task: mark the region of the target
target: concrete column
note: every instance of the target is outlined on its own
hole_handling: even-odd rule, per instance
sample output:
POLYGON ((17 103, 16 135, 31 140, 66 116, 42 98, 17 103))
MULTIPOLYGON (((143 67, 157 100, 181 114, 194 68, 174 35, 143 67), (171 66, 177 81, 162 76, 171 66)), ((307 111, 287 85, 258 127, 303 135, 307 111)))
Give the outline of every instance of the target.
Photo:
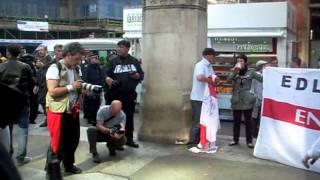
POLYGON ((72 15, 73 10, 73 6, 72 4, 73 0, 60 0, 60 18, 63 19, 72 19, 73 17, 73 13, 72 15))
POLYGON ((142 126, 139 132, 139 139, 160 142, 173 143, 178 139, 188 140, 189 129, 191 124, 191 116, 190 95, 192 84, 192 77, 194 65, 201 57, 202 50, 206 47, 207 41, 207 0, 145 0, 143 11, 143 32, 142 53, 143 65, 146 72, 146 76, 143 84, 142 101, 142 126))
POLYGON ((301 17, 297 17, 299 21, 298 22, 298 29, 297 33, 298 39, 298 58, 299 56, 302 60, 304 65, 306 65, 309 67, 315 67, 317 66, 312 66, 312 62, 310 62, 309 52, 310 46, 310 16, 309 1, 305 0, 301 1, 295 0, 299 2, 295 3, 298 5, 296 11, 302 12, 298 14, 296 14, 300 16, 301 17))
POLYGON ((288 65, 290 61, 288 58, 287 49, 288 48, 287 45, 288 45, 287 40, 287 36, 283 38, 278 38, 277 43, 277 49, 278 65, 281 67, 288 67, 288 65))

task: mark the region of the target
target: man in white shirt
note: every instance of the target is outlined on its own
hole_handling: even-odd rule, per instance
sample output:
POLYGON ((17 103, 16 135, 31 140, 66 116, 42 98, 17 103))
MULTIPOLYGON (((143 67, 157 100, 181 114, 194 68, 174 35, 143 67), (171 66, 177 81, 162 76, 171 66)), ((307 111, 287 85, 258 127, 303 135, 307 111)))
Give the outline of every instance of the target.
POLYGON ((82 86, 81 75, 79 64, 84 53, 84 48, 78 43, 76 42, 65 45, 63 49, 63 59, 56 63, 50 66, 46 74, 48 92, 46 97, 47 119, 47 125, 50 136, 50 145, 48 150, 46 167, 48 179, 53 180, 58 180, 62 179, 60 171, 60 161, 63 161, 64 167, 66 172, 72 174, 81 173, 81 169, 74 165, 75 159, 75 152, 79 142, 80 132, 79 115, 80 103, 79 98, 82 86))
POLYGON ((189 136, 189 140, 188 145, 190 146, 189 148, 196 146, 199 142, 200 137, 199 136, 200 131, 199 127, 200 119, 201 108, 204 94, 206 84, 208 83, 212 83, 212 81, 208 77, 214 74, 212 64, 215 60, 216 54, 215 50, 211 48, 205 48, 202 53, 203 57, 201 61, 200 61, 195 65, 193 77, 193 82, 191 94, 190 99, 191 99, 192 115, 192 125, 189 136))

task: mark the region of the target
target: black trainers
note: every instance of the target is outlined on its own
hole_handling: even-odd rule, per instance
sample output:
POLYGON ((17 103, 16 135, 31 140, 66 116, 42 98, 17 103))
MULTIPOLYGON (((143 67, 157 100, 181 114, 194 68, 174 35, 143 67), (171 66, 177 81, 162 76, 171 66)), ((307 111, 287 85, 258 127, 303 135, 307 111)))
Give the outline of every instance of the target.
POLYGON ((115 148, 117 149, 115 150, 120 151, 124 151, 125 150, 123 146, 119 146, 115 148))
POLYGON ((251 149, 255 147, 254 146, 252 143, 247 143, 247 147, 251 149))
POLYGON ((63 180, 60 169, 60 162, 56 161, 57 162, 48 163, 46 177, 46 179, 51 180, 63 180))
POLYGON ((116 156, 116 150, 113 148, 109 148, 110 157, 111 156, 116 156))
POLYGON ((73 174, 79 174, 83 171, 81 169, 73 165, 72 165, 69 167, 65 168, 65 172, 73 174))
POLYGON ((28 163, 33 159, 29 157, 25 157, 22 159, 17 159, 17 165, 20 166, 21 166, 28 163))
POLYGON ((101 160, 98 153, 93 153, 92 156, 93 162, 98 163, 102 162, 101 161, 101 160))
POLYGON ((139 148, 139 144, 138 144, 134 141, 129 141, 125 144, 128 146, 135 148, 139 148))

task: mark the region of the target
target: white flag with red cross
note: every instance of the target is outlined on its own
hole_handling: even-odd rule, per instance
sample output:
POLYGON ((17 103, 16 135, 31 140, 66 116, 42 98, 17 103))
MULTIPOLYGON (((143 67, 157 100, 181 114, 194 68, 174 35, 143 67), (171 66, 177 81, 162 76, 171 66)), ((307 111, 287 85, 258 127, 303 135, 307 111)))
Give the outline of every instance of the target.
MULTIPOLYGON (((204 96, 204 98, 202 104, 200 119, 200 144, 203 146, 207 145, 208 142, 215 142, 216 138, 217 132, 220 128, 219 112, 217 95, 216 91, 216 87, 215 83, 208 83, 205 89, 204 96)), ((214 80, 216 76, 212 74, 212 76, 208 78, 214 81, 214 80)))
MULTIPOLYGON (((264 159, 272 160, 281 163, 299 168, 305 169, 302 161, 307 152, 312 148, 312 146, 320 136, 320 69, 300 69, 278 68, 268 68, 264 70, 263 77, 263 103, 261 120, 259 133, 254 152, 254 156, 264 159)), ((313 171, 320 172, 320 161, 317 162, 311 166, 309 170, 313 171)))

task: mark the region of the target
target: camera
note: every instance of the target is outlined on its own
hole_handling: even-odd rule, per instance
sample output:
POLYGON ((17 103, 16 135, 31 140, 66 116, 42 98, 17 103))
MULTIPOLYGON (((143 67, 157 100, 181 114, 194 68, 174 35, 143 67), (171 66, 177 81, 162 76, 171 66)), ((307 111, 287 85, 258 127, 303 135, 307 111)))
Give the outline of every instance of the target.
POLYGON ((124 131, 123 130, 119 130, 121 129, 121 125, 119 124, 115 125, 111 128, 111 133, 109 134, 114 135, 115 133, 120 134, 124 134, 124 131))
POLYGON ((87 83, 83 83, 81 84, 83 89, 99 93, 102 92, 102 86, 98 85, 95 85, 87 83))

